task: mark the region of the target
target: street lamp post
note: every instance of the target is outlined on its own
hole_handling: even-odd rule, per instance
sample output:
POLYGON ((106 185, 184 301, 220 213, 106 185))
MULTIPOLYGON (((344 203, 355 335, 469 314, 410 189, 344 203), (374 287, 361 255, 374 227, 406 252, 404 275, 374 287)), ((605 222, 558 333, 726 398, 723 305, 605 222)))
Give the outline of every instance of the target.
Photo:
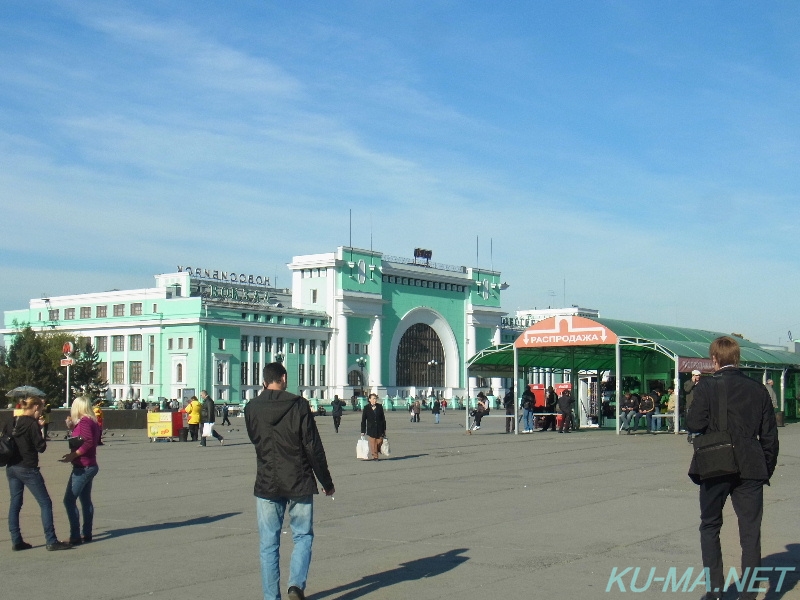
POLYGON ((431 385, 430 387, 433 387, 435 383, 435 370, 439 363, 436 359, 432 359, 427 362, 427 365, 431 373, 430 381, 431 385))
POLYGON ((356 363, 360 368, 361 375, 361 379, 362 395, 364 392, 365 383, 364 374, 364 368, 367 362, 366 358, 362 356, 357 359, 356 363))

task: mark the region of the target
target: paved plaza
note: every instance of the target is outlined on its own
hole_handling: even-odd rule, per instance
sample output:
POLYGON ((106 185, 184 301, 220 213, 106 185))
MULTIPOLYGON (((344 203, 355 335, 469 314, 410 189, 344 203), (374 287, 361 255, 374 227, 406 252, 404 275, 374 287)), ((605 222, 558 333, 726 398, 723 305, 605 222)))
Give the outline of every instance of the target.
MULTIPOLYGON (((629 596, 633 569, 607 588, 613 568, 641 567, 635 587, 644 588, 652 567, 655 580, 634 598, 699 598, 704 590, 664 592, 662 579, 672 566, 679 579, 689 567, 699 570, 698 491, 686 476, 691 450, 684 437, 670 434, 619 436, 609 431, 505 435, 502 418, 486 418, 479 433, 465 435, 462 412, 448 412, 436 426, 428 412, 414 425, 404 412, 387 413, 392 458, 364 463, 354 458, 361 413, 345 413, 340 434, 334 433, 330 416, 318 419, 337 491, 334 498, 316 497, 314 553, 307 592, 308 599, 464 600, 544 598, 569 599, 619 598, 629 596)), ((66 552, 46 552, 36 501, 27 493, 22 516, 23 535, 36 548, 13 553, 5 526, 0 535, 4 598, 44 598, 196 600, 200 598, 258 600, 261 595, 253 489, 255 458, 241 418, 234 418, 232 427, 220 428, 227 443, 200 448, 196 443, 148 442, 144 431, 116 431, 99 453, 100 472, 95 481, 95 542, 66 552)), ((781 453, 772 486, 766 488, 763 548, 765 566, 800 566, 800 424, 780 428, 781 453)), ((53 501, 59 538, 69 537, 61 498, 70 467, 57 462, 67 443, 54 440, 40 462, 53 501)), ((738 541, 733 511, 727 506, 723 542, 726 565, 738 565, 738 541)), ((780 592, 770 592, 766 598, 800 599, 797 572, 788 575, 780 592)), ((286 534, 281 558, 286 576, 292 539, 286 534)), ((8 485, 1 485, 0 506, 4 514, 8 504, 8 485)))

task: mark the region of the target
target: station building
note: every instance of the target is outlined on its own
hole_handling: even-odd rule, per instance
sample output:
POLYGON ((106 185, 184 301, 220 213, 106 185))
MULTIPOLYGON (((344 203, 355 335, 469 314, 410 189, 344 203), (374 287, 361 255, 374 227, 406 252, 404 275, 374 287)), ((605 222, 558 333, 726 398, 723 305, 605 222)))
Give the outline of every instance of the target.
POLYGON ((82 345, 90 341, 99 354, 112 399, 182 398, 206 389, 217 402, 241 403, 260 391, 264 364, 282 361, 289 375, 289 388, 313 400, 329 400, 336 394, 343 398, 374 392, 383 397, 401 397, 433 393, 446 397, 475 395, 479 385, 501 387, 502 381, 467 378, 466 360, 483 348, 501 343, 501 291, 507 287, 496 270, 432 263, 430 251, 415 251, 415 258, 392 257, 376 251, 340 246, 334 252, 294 257, 288 266, 292 274, 292 288, 272 288, 268 277, 193 266, 178 266, 174 272, 155 275, 155 287, 33 299, 27 308, 5 312, 3 335, 8 348, 18 325, 72 333, 82 345))

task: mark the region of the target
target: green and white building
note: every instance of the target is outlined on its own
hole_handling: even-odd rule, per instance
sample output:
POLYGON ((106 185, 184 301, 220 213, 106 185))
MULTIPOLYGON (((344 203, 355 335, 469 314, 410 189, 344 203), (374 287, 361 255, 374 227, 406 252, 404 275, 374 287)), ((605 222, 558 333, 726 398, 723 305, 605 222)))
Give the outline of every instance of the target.
POLYGON ((380 397, 438 393, 447 398, 475 394, 479 385, 500 391, 503 381, 480 381, 466 376, 465 361, 479 350, 501 342, 501 292, 505 287, 498 271, 433 263, 427 250, 414 253, 427 258, 406 259, 357 248, 339 247, 335 252, 294 257, 288 266, 292 273, 292 289, 272 288, 267 277, 181 265, 173 273, 156 275, 153 288, 32 299, 26 309, 6 311, 3 332, 6 348, 11 344, 16 324, 68 332, 91 342, 99 352, 113 398, 179 398, 206 388, 215 400, 235 403, 254 397, 260 388, 263 365, 279 359, 289 372, 289 387, 310 399, 350 398, 353 394, 376 392, 380 397))

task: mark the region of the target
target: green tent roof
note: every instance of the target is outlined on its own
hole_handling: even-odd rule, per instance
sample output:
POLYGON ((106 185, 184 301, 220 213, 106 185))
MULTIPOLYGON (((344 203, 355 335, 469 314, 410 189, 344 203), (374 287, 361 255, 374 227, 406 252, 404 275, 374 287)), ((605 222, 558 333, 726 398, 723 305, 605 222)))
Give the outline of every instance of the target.
MULTIPOLYGON (((685 358, 708 358, 708 349, 711 342, 726 333, 602 318, 591 319, 606 327, 618 336, 625 352, 637 352, 656 351, 685 358)), ((574 363, 577 370, 613 370, 615 360, 615 346, 611 344, 522 348, 518 352, 518 363, 521 368, 534 368, 570 369, 574 363)), ((468 368, 471 376, 493 377, 513 377, 513 344, 506 344, 485 349, 468 360, 468 368)), ((748 340, 737 338, 741 348, 741 365, 747 368, 781 368, 800 369, 800 354, 784 351, 768 350, 748 340)))

